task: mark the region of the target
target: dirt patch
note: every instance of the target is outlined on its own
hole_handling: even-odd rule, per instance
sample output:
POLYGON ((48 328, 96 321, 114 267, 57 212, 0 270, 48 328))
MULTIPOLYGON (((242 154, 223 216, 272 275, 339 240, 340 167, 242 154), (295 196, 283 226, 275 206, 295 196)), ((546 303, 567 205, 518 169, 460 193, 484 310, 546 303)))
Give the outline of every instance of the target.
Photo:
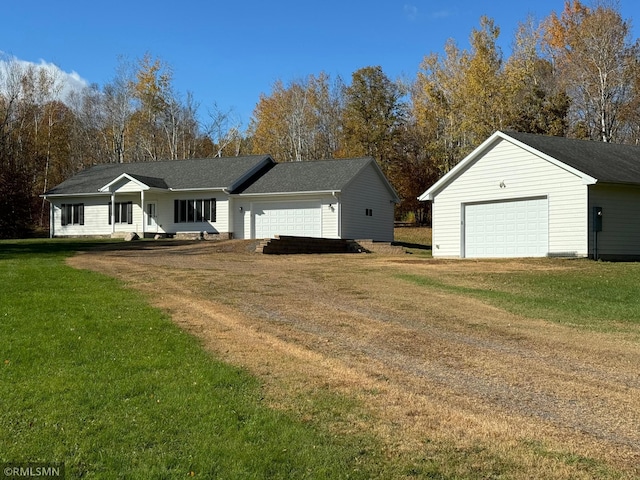
POLYGON ((479 452, 517 464, 515 478, 590 478, 574 458, 592 458, 628 472, 629 478, 640 475, 640 351, 638 344, 616 335, 587 332, 538 320, 520 318, 479 301, 459 295, 440 293, 401 280, 396 273, 438 274, 439 269, 492 269, 503 272, 535 268, 559 268, 552 261, 528 262, 458 262, 408 259, 378 255, 325 255, 269 256, 252 253, 250 242, 164 244, 80 254, 68 261, 74 267, 91 269, 121 278, 134 288, 147 292, 154 304, 170 312, 177 324, 201 338, 205 346, 225 360, 246 367, 263 380, 266 398, 276 407, 288 410, 312 422, 317 419, 340 431, 372 431, 387 446, 388 455, 439 456, 444 445, 454 445, 458 451, 479 452), (321 391, 337 392, 355 400, 360 407, 332 418, 304 401, 321 391))

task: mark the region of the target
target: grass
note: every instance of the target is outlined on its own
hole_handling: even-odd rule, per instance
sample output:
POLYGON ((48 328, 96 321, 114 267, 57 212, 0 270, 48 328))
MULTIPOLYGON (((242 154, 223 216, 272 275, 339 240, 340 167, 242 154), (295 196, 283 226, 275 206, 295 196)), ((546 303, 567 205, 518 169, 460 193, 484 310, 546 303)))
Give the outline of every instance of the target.
POLYGON ((472 271, 466 272, 454 269, 447 274, 438 277, 418 275, 400 275, 407 281, 427 287, 474 296, 514 313, 531 318, 539 318, 563 324, 570 324, 598 331, 624 331, 627 327, 640 325, 640 263, 606 263, 587 260, 554 260, 531 261, 532 269, 487 273, 480 272, 476 265, 472 271), (548 262, 548 268, 534 268, 545 265, 541 262, 548 262))
POLYGON ((431 256, 432 245, 431 234, 432 231, 430 227, 400 227, 394 229, 394 244, 402 246, 411 254, 416 254, 420 256, 431 256))
POLYGON ((0 242, 0 335, 2 339, 0 397, 0 462, 64 462, 67 478, 113 478, 150 479, 194 477, 205 478, 367 478, 385 475, 385 466, 367 457, 373 448, 369 438, 339 437, 262 405, 260 384, 245 372, 214 360, 201 348, 197 340, 176 327, 165 314, 149 306, 140 294, 125 289, 118 281, 91 272, 74 270, 64 264, 64 258, 76 251, 94 247, 96 242, 42 241, 0 242))

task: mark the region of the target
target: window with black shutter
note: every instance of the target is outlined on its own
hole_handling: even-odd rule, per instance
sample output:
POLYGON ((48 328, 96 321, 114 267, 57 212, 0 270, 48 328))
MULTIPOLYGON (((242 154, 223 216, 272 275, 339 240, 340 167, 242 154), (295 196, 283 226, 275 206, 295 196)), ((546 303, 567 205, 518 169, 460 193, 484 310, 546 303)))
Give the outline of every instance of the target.
POLYGON ((215 197, 210 199, 200 199, 174 200, 174 223, 191 223, 214 222, 216 221, 216 201, 215 197))

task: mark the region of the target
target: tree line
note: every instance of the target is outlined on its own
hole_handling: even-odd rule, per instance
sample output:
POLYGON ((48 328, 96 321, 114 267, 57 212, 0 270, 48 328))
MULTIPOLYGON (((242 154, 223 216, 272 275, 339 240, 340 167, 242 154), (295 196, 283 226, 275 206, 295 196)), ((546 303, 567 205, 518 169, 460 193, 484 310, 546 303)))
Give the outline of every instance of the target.
POLYGON ((497 129, 566 136, 607 142, 636 143, 640 140, 640 54, 638 40, 631 37, 631 21, 623 19, 616 3, 601 1, 588 6, 577 0, 569 0, 560 12, 553 12, 539 23, 530 18, 521 22, 513 37, 511 53, 506 59, 498 45, 500 29, 491 18, 483 17, 469 35, 469 49, 461 49, 453 39, 447 42, 442 53, 425 56, 413 81, 391 80, 379 66, 365 66, 352 74, 350 84, 322 73, 287 82, 278 80, 259 98, 247 129, 242 131, 232 112, 211 106, 204 122, 198 112, 199 106, 190 93, 183 97, 174 90, 170 66, 148 54, 134 63, 121 61, 113 80, 102 87, 94 85, 60 100, 61 81, 45 69, 9 61, 0 75, 0 236, 22 236, 34 228, 47 226, 47 208, 38 195, 81 169, 99 163, 145 161, 270 153, 277 162, 373 156, 402 198, 396 217, 427 221, 427 211, 415 198, 497 129))

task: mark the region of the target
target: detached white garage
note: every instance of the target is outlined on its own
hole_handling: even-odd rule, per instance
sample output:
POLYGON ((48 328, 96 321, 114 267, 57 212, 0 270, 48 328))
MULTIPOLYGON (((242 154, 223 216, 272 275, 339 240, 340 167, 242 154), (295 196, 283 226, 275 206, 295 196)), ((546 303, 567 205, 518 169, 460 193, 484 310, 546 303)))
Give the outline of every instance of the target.
POLYGON ((539 135, 497 131, 423 194, 418 199, 432 202, 433 257, 484 258, 559 256, 630 260, 640 259, 640 175, 640 147, 539 135))

